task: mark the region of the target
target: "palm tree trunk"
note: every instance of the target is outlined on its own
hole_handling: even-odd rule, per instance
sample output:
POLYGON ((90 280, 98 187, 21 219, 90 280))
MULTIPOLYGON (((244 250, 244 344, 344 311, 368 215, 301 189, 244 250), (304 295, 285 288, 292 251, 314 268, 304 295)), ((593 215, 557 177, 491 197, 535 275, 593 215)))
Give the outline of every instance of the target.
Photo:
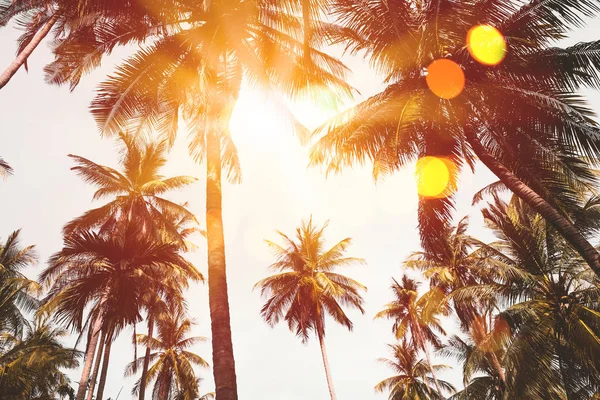
POLYGON ((98 391, 97 393, 96 400, 102 400, 107 377, 107 372, 109 364, 110 353, 113 340, 113 331, 106 335, 104 346, 104 352, 103 359, 102 370, 98 387, 98 391))
POLYGON ((312 31, 311 32, 310 11, 310 0, 302 0, 302 7, 303 29, 303 57, 305 65, 304 66, 305 68, 309 68, 311 62, 310 49, 310 42, 312 31))
POLYGON ((80 379, 76 396, 76 400, 84 400, 87 388, 89 378, 92 367, 95 351, 98 344, 101 327, 102 327, 103 319, 101 311, 99 311, 91 327, 92 332, 89 340, 87 346, 82 373, 80 379))
POLYGON ((426 343, 424 346, 423 344, 423 350, 425 354, 428 365, 437 390, 439 395, 442 397, 444 396, 440 385, 438 380, 432 367, 433 365, 431 361, 430 353, 426 343))
POLYGON ((210 306, 213 358, 213 372, 216 390, 216 399, 221 400, 238 400, 234 357, 232 344, 226 272, 225 247, 222 214, 222 199, 221 176, 222 169, 221 152, 221 141, 217 131, 212 130, 206 134, 206 155, 207 171, 206 194, 206 218, 207 228, 208 264, 209 308, 210 306))
POLYGON ((102 357, 101 356, 106 336, 106 332, 102 332, 102 334, 95 357, 96 357, 93 370, 92 375, 90 382, 90 385, 86 399, 87 400, 92 400, 93 395, 96 381, 98 377, 99 370, 102 357))
POLYGON ((333 381, 331 375, 326 349, 324 341, 324 335, 319 332, 318 337, 319 341, 321 350, 323 363, 327 382, 331 400, 335 400, 337 399, 334 388, 333 381))
POLYGON ((58 18, 58 15, 53 15, 35 35, 31 41, 17 56, 13 61, 0 75, 0 90, 4 87, 16 73, 19 69, 26 61, 31 54, 35 49, 48 34, 58 18))
MULTIPOLYGON (((145 396, 146 384, 147 377, 149 365, 150 354, 151 352, 148 344, 146 347, 141 377, 140 381, 139 396, 139 400, 144 400, 145 396)), ((152 313, 148 317, 148 342, 152 339, 154 324, 154 317, 152 313)))
POLYGON ((554 227, 571 245, 588 264, 595 273, 600 277, 600 254, 567 218, 562 215, 543 198, 521 181, 507 168, 492 155, 487 150, 481 143, 475 133, 466 129, 466 136, 474 152, 485 165, 516 195, 524 201, 554 227))
POLYGON ((172 378, 172 374, 168 373, 163 375, 161 378, 158 396, 158 400, 168 400, 170 389, 171 391, 172 378))

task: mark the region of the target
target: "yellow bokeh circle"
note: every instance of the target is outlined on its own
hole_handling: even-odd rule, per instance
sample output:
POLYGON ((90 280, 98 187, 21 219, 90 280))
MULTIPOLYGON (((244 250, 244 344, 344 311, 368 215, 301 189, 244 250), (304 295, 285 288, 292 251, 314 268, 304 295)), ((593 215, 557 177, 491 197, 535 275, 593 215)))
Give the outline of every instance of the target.
POLYGON ((483 64, 493 66, 500 64, 504 59, 506 55, 507 49, 505 38, 499 30, 489 25, 478 25, 470 30, 467 35, 467 47, 469 52, 474 59, 483 64))
POLYGON ((453 172, 455 165, 451 160, 439 157, 427 156, 419 159, 416 165, 416 173, 418 194, 423 197, 432 198, 440 198, 449 195, 454 187, 453 180, 453 172))

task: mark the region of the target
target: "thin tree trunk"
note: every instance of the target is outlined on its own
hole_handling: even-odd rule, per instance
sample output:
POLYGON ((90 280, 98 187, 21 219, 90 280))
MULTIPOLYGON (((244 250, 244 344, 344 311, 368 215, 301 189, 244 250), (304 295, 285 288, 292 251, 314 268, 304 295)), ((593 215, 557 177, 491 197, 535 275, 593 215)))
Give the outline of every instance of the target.
POLYGON ((521 181, 507 168, 492 155, 487 150, 481 143, 475 133, 467 131, 466 136, 474 152, 479 158, 509 189, 537 212, 557 230, 565 240, 567 240, 571 245, 588 264, 595 273, 600 277, 600 254, 568 219, 562 215, 544 199, 521 181))
POLYGON ((107 373, 109 364, 110 355, 113 339, 113 331, 111 331, 106 337, 104 345, 104 352, 103 359, 102 370, 98 387, 98 391, 97 393, 96 400, 102 400, 107 377, 107 373))
POLYGON ((102 357, 101 357, 106 336, 106 332, 102 332, 101 338, 97 349, 95 358, 94 367, 91 378, 90 385, 86 399, 87 400, 92 400, 93 395, 95 386, 99 371, 102 357))
POLYGON ((238 400, 234 357, 231 333, 230 316, 226 275, 225 247, 222 214, 222 199, 221 176, 222 169, 220 136, 213 130, 206 135, 206 155, 207 171, 206 194, 206 218, 207 228, 208 264, 209 308, 210 306, 213 358, 213 372, 215 383, 217 400, 238 400))
POLYGON ((158 400, 168 400, 170 390, 171 390, 172 379, 172 375, 170 374, 165 374, 167 375, 162 375, 164 376, 164 380, 160 383, 161 385, 159 389, 158 398, 158 400))
MULTIPOLYGON (((143 364, 141 377, 140 384, 139 400, 144 400, 145 396, 147 375, 149 366, 149 362, 151 350, 148 344, 147 344, 145 352, 144 360, 143 364)), ((148 317, 148 335, 147 335, 149 342, 152 338, 154 325, 154 318, 152 312, 148 317)))
POLYGON ((440 396, 444 397, 441 387, 433 369, 433 366, 431 360, 429 349, 428 350, 427 345, 426 343, 423 347, 423 348, 429 368, 437 390, 440 396))
POLYGON ((324 341, 324 335, 319 333, 318 336, 322 357, 328 387, 331 400, 336 400, 337 398, 335 393, 333 381, 331 375, 326 349, 324 341))
POLYGON ((303 29, 303 56, 306 69, 311 65, 311 59, 310 50, 311 48, 310 43, 312 31, 310 17, 311 17, 310 6, 310 0, 302 0, 302 7, 303 29))
POLYGON ((76 400, 84 400, 91 371, 95 352, 98 342, 103 320, 100 310, 95 318, 93 323, 90 328, 92 333, 88 342, 84 360, 84 364, 77 391, 76 400))
POLYGON ((35 49, 48 34, 58 18, 58 15, 53 15, 35 35, 31 41, 17 56, 13 61, 0 75, 0 90, 4 87, 16 73, 19 69, 26 61, 31 54, 35 49))

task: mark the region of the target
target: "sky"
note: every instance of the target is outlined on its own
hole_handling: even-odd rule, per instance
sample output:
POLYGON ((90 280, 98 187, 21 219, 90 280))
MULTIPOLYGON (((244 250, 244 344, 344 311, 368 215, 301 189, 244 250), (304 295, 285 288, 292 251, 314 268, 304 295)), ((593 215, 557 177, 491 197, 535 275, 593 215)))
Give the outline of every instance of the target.
MULTIPOLYGON (((401 262, 419 247, 417 224, 417 196, 413 165, 377 183, 373 181, 369 165, 345 170, 342 175, 325 177, 320 168, 307 168, 308 152, 291 132, 289 123, 280 112, 279 100, 268 99, 245 85, 236 107, 231 125, 233 138, 238 147, 243 171, 243 183, 235 185, 224 183, 223 206, 232 332, 240 399, 274 400, 325 400, 329 398, 318 342, 312 338, 306 346, 283 324, 271 329, 258 315, 264 300, 252 286, 270 273, 267 267, 274 259, 263 239, 277 239, 276 229, 289 234, 311 215, 316 223, 330 222, 325 235, 331 245, 346 237, 354 239, 347 255, 366 259, 367 265, 347 268, 339 271, 367 285, 365 315, 352 310, 347 313, 355 324, 352 333, 328 319, 326 327, 326 343, 337 394, 340 399, 374 400, 387 398, 386 394, 375 393, 372 386, 393 373, 376 360, 389 355, 386 344, 394 342, 390 321, 372 319, 391 298, 390 282, 405 273, 401 262)), ((52 58, 45 42, 29 59, 29 74, 21 69, 6 87, 0 91, 0 154, 15 170, 15 175, 0 183, 0 238, 4 239, 14 230, 21 229, 22 244, 36 244, 39 262, 25 273, 34 279, 46 265, 46 259, 62 247, 61 228, 65 223, 102 202, 91 203, 94 188, 81 181, 70 169, 73 165, 67 154, 80 155, 101 164, 116 167, 118 156, 115 138, 102 138, 88 109, 95 87, 131 49, 119 49, 73 91, 44 84, 42 69, 52 58)), ((168 197, 177 201, 187 201, 204 228, 204 167, 194 163, 187 154, 186 137, 182 132, 170 154, 164 176, 187 175, 198 177, 198 182, 168 197)), ((113 344, 105 396, 127 400, 137 377, 124 377, 124 366, 133 359, 132 329, 127 329, 113 344)), ((490 233, 484 229, 479 207, 471 207, 471 195, 495 179, 485 167, 478 165, 477 174, 463 173, 457 195, 457 218, 470 215, 470 233, 485 241, 491 239, 490 233)), ((196 321, 193 334, 210 338, 210 327, 207 285, 199 284, 191 287, 187 294, 190 316, 196 321)), ((348 80, 361 92, 358 101, 383 90, 382 80, 361 59, 344 56, 343 60, 353 71, 348 80)), ((306 126, 314 128, 336 113, 307 103, 290 105, 292 112, 306 126)), ((0 33, 0 68, 9 64, 15 52, 18 31, 5 27, 0 33)), ((564 44, 600 39, 599 18, 571 36, 564 44)), ((187 257, 206 275, 206 244, 200 238, 197 250, 187 257)), ((460 387, 460 367, 451 359, 437 359, 456 368, 440 376, 460 387)), ((201 369, 201 393, 213 391, 212 370, 201 369)), ((193 349, 211 363, 210 345, 209 340, 193 349)), ((587 91, 592 109, 600 108, 600 94, 587 91)), ((79 371, 70 371, 69 375, 78 382, 79 371)), ((146 332, 142 322, 138 327, 138 334, 146 332)))

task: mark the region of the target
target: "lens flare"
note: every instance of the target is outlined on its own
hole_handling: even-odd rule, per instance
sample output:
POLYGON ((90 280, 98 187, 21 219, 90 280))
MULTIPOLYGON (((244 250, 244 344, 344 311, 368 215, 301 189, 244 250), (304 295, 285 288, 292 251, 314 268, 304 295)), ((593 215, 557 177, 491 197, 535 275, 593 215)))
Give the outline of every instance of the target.
POLYGON ((439 59, 432 62, 427 69, 426 81, 429 88, 434 94, 443 99, 452 99, 458 96, 463 91, 465 84, 465 76, 461 67, 453 61, 448 59, 439 59))
POLYGON ((417 162, 416 167, 417 188, 420 196, 430 198, 439 198, 446 197, 454 186, 452 182, 453 173, 452 172, 455 168, 454 164, 451 160, 438 157, 429 156, 420 158, 417 162))
POLYGON ((474 59, 483 64, 493 66, 500 64, 506 56, 507 46, 504 37, 500 31, 494 27, 487 25, 480 25, 471 29, 467 35, 467 47, 469 52, 474 59))

